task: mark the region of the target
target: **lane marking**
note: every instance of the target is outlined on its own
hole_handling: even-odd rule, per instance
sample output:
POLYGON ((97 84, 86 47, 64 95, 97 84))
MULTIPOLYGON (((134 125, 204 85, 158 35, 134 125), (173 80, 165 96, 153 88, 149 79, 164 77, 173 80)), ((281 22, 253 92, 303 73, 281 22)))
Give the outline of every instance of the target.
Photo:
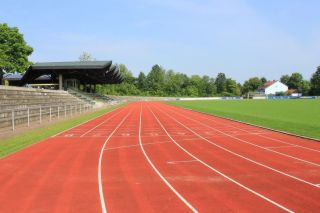
POLYGON ((293 211, 272 200, 257 192, 247 187, 228 176, 214 168, 208 164, 198 158, 184 148, 172 138, 172 137, 168 132, 161 122, 156 116, 152 110, 151 108, 150 110, 156 119, 159 124, 163 129, 171 140, 181 149, 190 156, 208 168, 224 177, 225 178, 239 186, 244 189, 267 201, 280 208, 287 212, 294 213, 293 211))
MULTIPOLYGON (((118 149, 129 148, 140 147, 140 144, 136 144, 138 145, 132 145, 122 146, 107 148, 103 150, 113 150, 118 149)), ((143 146, 153 145, 156 144, 171 143, 171 141, 163 141, 165 142, 161 142, 147 143, 143 144, 143 146)))
POLYGON ((228 149, 213 142, 202 136, 174 118, 168 114, 164 112, 163 113, 165 114, 170 118, 191 132, 195 135, 209 143, 221 149, 234 155, 238 157, 246 160, 253 163, 278 173, 286 176, 304 183, 312 186, 315 187, 315 184, 312 183, 299 178, 281 171, 266 165, 251 159, 239 154, 228 149))
POLYGON ((195 160, 187 160, 173 161, 167 161, 167 164, 176 164, 187 163, 198 162, 198 161, 194 159, 195 160))
POLYGON ((141 136, 142 112, 142 103, 141 105, 140 111, 139 128, 139 141, 140 147, 145 157, 150 165, 153 169, 167 186, 176 194, 184 204, 189 207, 189 209, 193 212, 198 213, 198 210, 195 209, 181 194, 177 191, 176 190, 165 178, 159 171, 152 162, 146 153, 142 144, 141 136))
POLYGON ((90 129, 81 135, 79 136, 82 137, 83 137, 90 132, 94 130, 100 126, 104 124, 109 121, 109 120, 117 115, 124 110, 118 110, 120 111, 116 113, 111 116, 102 122, 90 129))
POLYGON ((82 125, 86 124, 94 120, 110 114, 111 113, 117 110, 123 109, 123 106, 119 106, 112 110, 107 112, 106 113, 101 115, 97 117, 95 117, 89 120, 83 122, 75 126, 69 128, 60 132, 59 132, 56 134, 50 137, 55 137, 63 133, 78 127, 82 125))
MULTIPOLYGON (((242 139, 224 132, 212 127, 211 126, 190 118, 174 111, 173 110, 169 110, 172 112, 176 114, 184 117, 187 119, 197 123, 201 125, 209 128, 222 134, 239 141, 245 143, 249 144, 268 151, 290 158, 309 164, 319 167, 320 167, 320 164, 312 162, 286 154, 275 150, 269 149, 267 148, 256 144, 242 139)), ((168 116, 175 120, 172 116, 168 116)), ((182 124, 182 126, 183 126, 185 127, 186 126, 182 124)), ((164 112, 164 113, 168 115, 168 114, 164 112)), ((290 145, 294 146, 293 144, 290 145)), ((189 129, 190 131, 190 128, 189 129)))
POLYGON ((105 147, 108 142, 112 136, 124 122, 131 113, 130 111, 121 121, 116 127, 113 131, 108 137, 105 141, 101 149, 99 157, 98 166, 98 183, 99 191, 100 201, 102 212, 103 213, 107 213, 107 210, 104 198, 103 190, 102 179, 102 159, 105 147))
MULTIPOLYGON (((275 132, 269 132, 262 130, 258 131, 258 133, 251 133, 251 131, 244 129, 238 127, 230 124, 222 123, 219 122, 212 118, 208 115, 196 112, 196 111, 188 109, 191 111, 189 112, 195 112, 201 115, 201 117, 205 119, 222 125, 231 127, 248 133, 251 134, 257 135, 260 137, 268 139, 282 143, 290 145, 295 145, 298 147, 309 150, 317 152, 320 152, 320 150, 315 149, 311 148, 310 148, 296 144, 287 142, 284 141, 279 139, 273 138, 269 136, 263 135, 266 134, 277 133, 275 132)), ((255 131, 255 129, 252 130, 255 131)), ((225 120, 228 121, 230 120, 225 120)), ((232 121, 235 122, 237 121, 232 121)), ((255 127, 258 128, 260 127, 255 127)), ((213 114, 212 116, 214 116, 213 114)))
POLYGON ((264 148, 270 149, 283 148, 291 148, 298 147, 293 145, 289 145, 287 146, 278 146, 270 147, 266 147, 264 148))

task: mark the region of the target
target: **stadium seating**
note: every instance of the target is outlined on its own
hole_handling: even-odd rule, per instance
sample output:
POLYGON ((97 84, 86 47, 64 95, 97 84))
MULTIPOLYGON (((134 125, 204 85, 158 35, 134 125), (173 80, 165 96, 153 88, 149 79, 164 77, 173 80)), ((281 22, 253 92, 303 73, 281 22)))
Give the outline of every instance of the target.
POLYGON ((12 125, 12 112, 14 112, 15 122, 17 124, 26 122, 27 116, 29 113, 29 121, 37 120, 42 119, 52 119, 59 116, 61 114, 76 112, 81 112, 81 109, 88 108, 88 104, 82 100, 72 95, 65 91, 39 89, 19 87, 4 86, 0 86, 0 128, 12 125), (40 112, 43 115, 40 119, 40 112))

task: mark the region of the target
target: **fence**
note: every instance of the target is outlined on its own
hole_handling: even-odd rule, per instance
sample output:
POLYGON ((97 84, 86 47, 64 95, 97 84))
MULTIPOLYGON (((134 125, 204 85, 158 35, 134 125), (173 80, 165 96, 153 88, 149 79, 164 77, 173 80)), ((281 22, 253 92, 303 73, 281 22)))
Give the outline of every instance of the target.
POLYGON ((54 119, 66 118, 67 116, 71 116, 77 114, 88 111, 88 110, 92 109, 92 105, 88 104, 78 103, 76 104, 55 105, 53 106, 42 106, 22 108, 20 109, 4 110, 0 111, 0 128, 11 128, 14 132, 17 126, 25 125, 29 127, 31 123, 36 123, 37 121, 40 125, 44 121, 51 121, 54 119))

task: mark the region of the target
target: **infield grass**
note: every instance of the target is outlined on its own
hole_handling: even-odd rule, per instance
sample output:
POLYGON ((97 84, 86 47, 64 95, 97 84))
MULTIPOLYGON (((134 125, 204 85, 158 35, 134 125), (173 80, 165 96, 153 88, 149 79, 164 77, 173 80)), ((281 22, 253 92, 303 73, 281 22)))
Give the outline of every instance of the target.
POLYGON ((87 113, 71 119, 62 121, 48 126, 35 129, 23 133, 0 141, 0 158, 1 158, 24 148, 58 133, 73 127, 77 125, 85 122, 89 120, 100 116, 110 111, 124 105, 115 105, 117 106, 112 106, 95 111, 87 113))
POLYGON ((296 100, 231 100, 197 101, 171 101, 170 104, 211 114, 234 119, 283 131, 315 138, 320 139, 320 99, 298 99, 296 100))

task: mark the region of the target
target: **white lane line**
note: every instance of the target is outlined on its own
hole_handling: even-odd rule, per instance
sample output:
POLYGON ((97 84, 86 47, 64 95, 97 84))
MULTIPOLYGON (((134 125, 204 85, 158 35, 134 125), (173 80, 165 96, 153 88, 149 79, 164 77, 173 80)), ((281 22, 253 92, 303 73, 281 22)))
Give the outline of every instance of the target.
POLYGON ((289 145, 287 146, 276 146, 270 147, 266 147, 264 148, 270 149, 283 148, 293 148, 298 147, 293 145, 289 145))
MULTIPOLYGON (((167 161, 167 164, 179 164, 184 163, 182 164, 186 163, 199 162, 196 160, 181 160, 179 161, 167 161)), ((172 143, 171 140, 170 142, 172 143)))
POLYGON ((99 158, 98 167, 98 182, 99 192, 100 200, 102 211, 102 213, 107 213, 107 209, 106 206, 103 192, 102 177, 102 159, 105 147, 108 142, 112 136, 118 129, 123 123, 126 119, 131 113, 130 111, 121 121, 116 127, 113 131, 108 137, 105 141, 101 149, 99 158))
MULTIPOLYGON (((320 150, 315 149, 311 148, 310 148, 296 144, 287 142, 284 141, 279 139, 273 138, 269 136, 263 135, 269 133, 269 132, 264 131, 263 133, 259 132, 259 134, 254 134, 260 137, 265 138, 270 140, 279 142, 285 144, 290 145, 294 145, 301 148, 317 152, 320 152, 320 150)), ((226 126, 231 127, 237 129, 241 131, 248 132, 246 133, 253 134, 250 131, 234 126, 230 124, 221 123, 212 118, 209 118, 209 115, 205 116, 205 115, 201 113, 196 113, 198 114, 203 118, 210 121, 226 126)), ((197 111, 191 110, 189 111, 191 112, 195 112, 197 111)), ((275 132, 270 132, 273 133, 275 132)), ((214 116, 213 114, 212 116, 214 116)), ((235 120, 234 122, 236 122, 235 120)), ((258 128, 257 126, 256 128, 258 128)))
MULTIPOLYGON (((310 164, 314 166, 320 167, 320 164, 316 163, 301 159, 302 158, 295 157, 278 151, 261 146, 243 139, 237 137, 224 132, 212 127, 209 125, 203 123, 196 120, 183 115, 184 114, 176 113, 175 111, 171 110, 170 111, 176 114, 184 117, 187 119, 197 123, 201 125, 209 128, 220 133, 236 140, 241 142, 246 143, 259 148, 275 153, 283 156, 297 160, 305 163, 310 164)), ((290 145, 294 146, 296 145, 292 144, 290 145)))
POLYGON ((178 143, 174 140, 167 130, 156 116, 152 110, 153 109, 150 109, 153 115, 159 124, 163 129, 171 140, 181 149, 190 156, 208 168, 222 176, 235 184, 248 191, 263 199, 280 208, 284 210, 285 211, 293 213, 293 211, 272 200, 257 192, 247 187, 228 176, 216 169, 211 166, 198 158, 184 148, 178 143))
POLYGON ((116 110, 119 110, 117 109, 121 108, 121 105, 120 107, 116 107, 116 108, 108 112, 97 117, 95 117, 89 120, 83 122, 77 125, 62 131, 50 137, 55 137, 65 132, 78 127, 82 125, 86 124, 96 119, 100 118, 109 114, 116 110))
POLYGON ((295 144, 287 142, 274 138, 264 135, 259 135, 260 137, 268 139, 279 142, 284 144, 293 145, 294 145, 301 148, 312 151, 317 152, 319 152, 320 154, 320 150, 318 150, 310 148, 295 144))
POLYGON ((188 206, 191 211, 194 212, 198 213, 198 210, 195 209, 181 194, 177 191, 176 190, 165 178, 159 171, 152 162, 146 153, 142 144, 141 135, 142 117, 142 103, 141 106, 140 111, 139 128, 139 143, 142 151, 145 157, 150 165, 153 169, 167 186, 168 186, 175 195, 179 197, 182 202, 187 206, 188 206))
POLYGON ((104 124, 109 121, 109 120, 117 115, 124 110, 118 110, 120 111, 116 113, 111 116, 102 122, 90 129, 81 135, 79 136, 82 137, 83 137, 87 134, 91 132, 100 126, 104 124))
POLYGON ((171 116, 165 112, 163 111, 166 115, 177 123, 178 123, 186 129, 193 133, 193 134, 198 136, 198 137, 215 146, 238 157, 246 160, 250 162, 278 173, 286 176, 304 183, 313 186, 315 186, 316 185, 312 183, 294 176, 281 171, 266 165, 251 159, 239 154, 228 149, 215 143, 208 139, 202 136, 188 127, 171 116))
POLYGON ((320 184, 316 184, 316 186, 320 188, 320 184))
MULTIPOLYGON (((113 150, 118 149, 129 148, 140 147, 140 144, 136 144, 138 145, 132 145, 122 146, 107 148, 104 150, 113 150)), ((143 146, 153 145, 156 144, 171 143, 171 141, 163 141, 165 142, 161 142, 147 143, 143 144, 143 146)))

